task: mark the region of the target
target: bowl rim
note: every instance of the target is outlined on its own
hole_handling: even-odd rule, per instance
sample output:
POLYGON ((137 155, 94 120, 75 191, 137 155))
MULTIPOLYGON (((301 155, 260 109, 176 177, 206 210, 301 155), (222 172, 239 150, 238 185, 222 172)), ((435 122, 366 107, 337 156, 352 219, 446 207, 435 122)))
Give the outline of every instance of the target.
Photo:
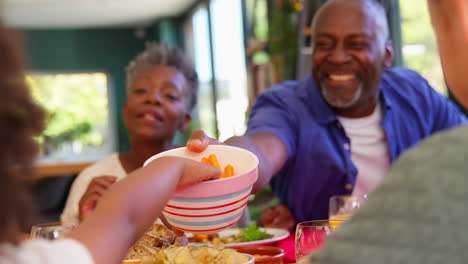
MULTIPOLYGON (((189 186, 177 189, 172 196, 175 198, 207 198, 227 195, 241 191, 250 186, 254 185, 258 178, 258 167, 259 161, 257 156, 248 150, 238 147, 227 145, 209 145, 205 151, 209 151, 213 149, 222 148, 231 148, 243 152, 251 157, 254 161, 255 166, 245 172, 241 175, 236 175, 228 178, 205 181, 189 186), (229 192, 225 192, 225 188, 217 188, 218 183, 220 186, 230 186, 229 192)), ((179 156, 177 155, 170 155, 171 152, 177 152, 188 148, 186 147, 179 147, 156 154, 145 161, 143 166, 145 166, 152 161, 160 157, 167 156, 179 156)), ((200 152, 199 154, 204 152, 200 152)))
MULTIPOLYGON (((193 153, 200 154, 213 148, 215 149, 218 148, 228 148, 235 149, 239 151, 243 152, 248 155, 252 158, 254 159, 256 166, 254 167, 258 167, 259 162, 258 158, 255 154, 250 151, 243 148, 229 145, 219 144, 221 145, 208 145, 208 146, 204 151, 200 152, 195 152, 193 153)), ((158 153, 154 155, 149 158, 144 162, 143 167, 145 166, 152 161, 160 157, 167 156, 178 156, 176 155, 167 155, 169 154, 167 153, 180 151, 188 148, 185 146, 181 147, 171 149, 158 153)), ((217 179, 220 180, 226 180, 237 176, 221 179, 217 179)))
POLYGON ((256 260, 254 256, 250 254, 239 252, 247 256, 247 257, 250 259, 246 262, 242 264, 254 264, 256 260))

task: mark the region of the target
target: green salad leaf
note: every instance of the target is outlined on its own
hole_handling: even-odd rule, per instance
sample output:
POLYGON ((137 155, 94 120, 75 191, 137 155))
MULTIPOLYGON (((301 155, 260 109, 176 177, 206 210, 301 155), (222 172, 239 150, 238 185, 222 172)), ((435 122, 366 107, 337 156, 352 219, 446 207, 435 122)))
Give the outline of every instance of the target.
POLYGON ((240 229, 241 237, 242 237, 241 242, 245 242, 261 240, 271 238, 274 236, 260 230, 258 226, 254 223, 253 223, 243 229, 240 229))

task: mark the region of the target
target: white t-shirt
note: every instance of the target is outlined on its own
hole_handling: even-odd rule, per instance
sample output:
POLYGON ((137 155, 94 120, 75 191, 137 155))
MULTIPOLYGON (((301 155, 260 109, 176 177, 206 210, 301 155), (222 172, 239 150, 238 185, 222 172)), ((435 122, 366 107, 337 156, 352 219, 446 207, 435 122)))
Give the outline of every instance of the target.
POLYGON ((367 194, 374 190, 388 172, 390 167, 391 161, 385 132, 382 126, 383 114, 380 105, 377 105, 374 111, 371 115, 361 118, 352 118, 338 117, 351 143, 351 158, 357 168, 358 172, 356 182, 353 190, 353 194, 358 195, 362 195, 367 194))
POLYGON ((79 202, 86 191, 90 182, 91 182, 93 178, 101 176, 116 176, 118 181, 125 178, 127 174, 121 164, 117 153, 115 153, 99 161, 84 169, 77 177, 74 181, 71 188, 64 210, 61 216, 61 220, 64 225, 71 225, 75 226, 79 224, 79 202))
POLYGON ((94 261, 88 250, 82 244, 75 240, 71 239, 63 239, 52 241, 37 239, 33 239, 24 241, 18 246, 10 244, 0 244, 0 263, 3 264, 77 264, 94 264, 94 261))

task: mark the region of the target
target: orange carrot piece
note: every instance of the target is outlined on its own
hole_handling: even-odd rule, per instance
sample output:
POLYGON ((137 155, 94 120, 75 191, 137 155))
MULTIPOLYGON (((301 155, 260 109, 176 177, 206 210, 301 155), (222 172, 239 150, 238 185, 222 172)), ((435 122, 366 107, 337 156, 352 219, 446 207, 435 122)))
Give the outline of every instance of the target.
POLYGON ((219 168, 221 168, 219 164, 218 160, 215 154, 210 154, 208 157, 208 159, 210 162, 212 166, 219 168))
POLYGON ((229 164, 225 167, 224 172, 226 175, 226 177, 230 177, 234 175, 234 167, 231 165, 229 164))
MULTIPOLYGON (((218 160, 216 155, 215 154, 211 154, 207 157, 202 157, 201 162, 221 169, 221 167, 218 160)), ((221 174, 220 178, 225 178, 229 177, 234 176, 234 168, 232 165, 228 164, 224 169, 221 174)))
POLYGON ((201 241, 206 240, 208 239, 208 235, 206 234, 195 234, 195 237, 196 239, 201 241))
POLYGON ((224 169, 222 174, 220 178, 226 178, 230 177, 234 175, 234 170, 233 166, 229 164, 230 165, 227 165, 224 169))

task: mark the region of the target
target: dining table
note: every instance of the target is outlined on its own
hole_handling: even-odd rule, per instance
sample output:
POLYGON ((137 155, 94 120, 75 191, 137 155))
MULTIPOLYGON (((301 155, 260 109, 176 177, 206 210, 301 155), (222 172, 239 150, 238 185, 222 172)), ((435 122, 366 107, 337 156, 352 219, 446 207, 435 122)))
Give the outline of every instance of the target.
POLYGON ((285 251, 285 255, 283 257, 283 263, 285 264, 292 263, 296 263, 295 254, 295 233, 291 232, 289 236, 286 238, 282 240, 278 241, 271 245, 277 247, 281 248, 285 251))

